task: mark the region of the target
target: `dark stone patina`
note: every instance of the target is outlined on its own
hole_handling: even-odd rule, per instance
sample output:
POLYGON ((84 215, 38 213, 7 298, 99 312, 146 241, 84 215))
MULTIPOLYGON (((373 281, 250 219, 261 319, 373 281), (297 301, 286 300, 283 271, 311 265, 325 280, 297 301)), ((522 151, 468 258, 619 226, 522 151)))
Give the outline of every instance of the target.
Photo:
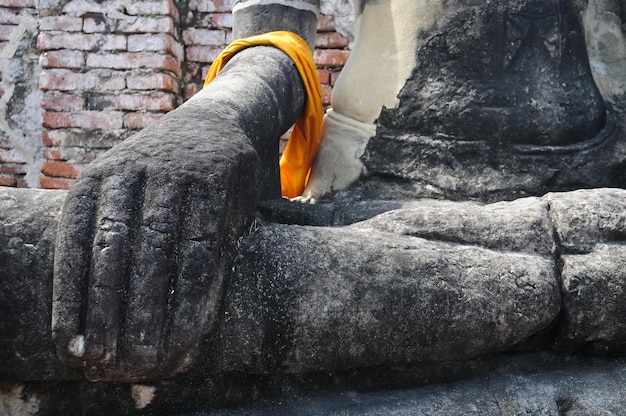
POLYGON ((572 2, 559 0, 534 1, 516 0, 449 5, 445 20, 428 33, 419 34, 416 67, 400 94, 398 108, 382 109, 376 135, 370 141, 363 159, 369 175, 364 181, 365 197, 412 198, 416 196, 493 201, 584 187, 623 186, 623 169, 626 153, 623 135, 616 130, 615 115, 606 106, 593 80, 587 57, 580 18, 572 2))
MULTIPOLYGON (((579 353, 623 355, 626 339, 625 264, 626 190, 602 188, 555 193, 545 191, 620 184, 621 129, 611 130, 581 48, 582 37, 569 1, 495 1, 463 6, 440 24, 449 30, 428 38, 418 52, 423 58, 401 94, 399 108, 384 110, 364 160, 372 175, 326 204, 308 205, 277 199, 277 139, 298 117, 305 99, 300 78, 290 60, 275 48, 257 47, 240 52, 209 87, 154 126, 125 141, 87 168, 69 193, 13 189, 0 190, 0 312, 0 410, 8 414, 181 414, 261 402, 254 410, 216 410, 214 414, 429 414, 490 414, 515 413, 567 414, 595 410, 620 415, 625 363, 621 358, 584 358, 579 353), (539 196, 489 204, 415 198, 423 195, 488 201, 528 194, 539 196), (371 394, 371 390, 409 388, 413 390, 371 394), (417 386, 454 381, 450 388, 417 386), (440 184, 424 182, 424 175, 442 179, 440 184), (508 42, 505 47, 496 40, 500 29, 508 42)), ((239 32, 249 35, 290 23, 310 42, 315 14, 305 8, 255 4, 234 13, 239 32), (268 22, 249 21, 258 15, 277 12, 268 22)))

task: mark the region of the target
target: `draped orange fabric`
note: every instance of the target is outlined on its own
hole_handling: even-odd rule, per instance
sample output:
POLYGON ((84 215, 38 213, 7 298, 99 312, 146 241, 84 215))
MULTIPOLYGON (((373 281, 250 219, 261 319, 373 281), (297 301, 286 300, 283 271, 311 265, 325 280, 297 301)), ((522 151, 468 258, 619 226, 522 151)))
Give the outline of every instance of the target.
POLYGON ((213 63, 205 80, 204 87, 210 83, 233 55, 245 48, 260 45, 272 46, 278 48, 291 58, 300 74, 307 94, 306 104, 301 115, 296 122, 289 140, 280 161, 281 187, 283 196, 291 198, 301 195, 308 180, 312 163, 318 150, 321 139, 321 130, 323 111, 321 100, 321 88, 311 49, 303 39, 294 33, 286 31, 277 31, 234 41, 226 47, 213 63))

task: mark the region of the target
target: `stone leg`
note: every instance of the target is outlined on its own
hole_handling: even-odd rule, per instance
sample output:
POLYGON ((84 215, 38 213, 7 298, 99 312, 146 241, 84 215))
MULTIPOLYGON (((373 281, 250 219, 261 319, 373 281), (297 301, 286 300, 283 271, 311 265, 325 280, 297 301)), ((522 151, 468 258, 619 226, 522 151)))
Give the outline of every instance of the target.
MULTIPOLYGON (((388 212, 346 227, 317 227, 270 224, 243 238, 236 254, 234 275, 225 282, 224 300, 218 312, 215 330, 197 346, 204 365, 195 367, 194 372, 220 374, 236 372, 263 374, 299 373, 406 364, 427 365, 463 360, 532 345, 548 347, 553 341, 560 349, 623 353, 626 336, 626 311, 622 294, 626 290, 625 257, 626 220, 623 208, 626 190, 600 189, 571 192, 487 205, 438 201, 415 201, 412 207, 388 212)), ((79 374, 67 371, 56 357, 50 333, 52 246, 63 192, 3 188, 0 192, 0 274, 3 282, 0 351, 2 381, 78 378, 79 374)))
MULTIPOLYGON (((211 367, 221 371, 239 371, 255 373, 328 371, 371 366, 387 367, 404 363, 429 364, 463 360, 530 345, 572 351, 623 353, 626 339, 625 262, 626 214, 623 209, 626 191, 619 189, 597 189, 563 193, 486 205, 429 200, 405 202, 396 209, 347 227, 321 227, 274 225, 264 227, 244 240, 238 257, 236 273, 228 287, 215 360, 211 367)), ((359 210, 368 211, 367 204, 335 206, 335 218, 356 218, 359 210)))
POLYGON ((66 192, 4 188, 0 188, 0 361, 0 380, 61 380, 71 377, 79 377, 81 373, 71 373, 57 356, 52 338, 51 327, 52 274, 53 268, 54 244, 60 211, 66 192))
POLYGON ((228 289, 215 362, 211 367, 220 372, 239 371, 250 373, 300 373, 352 369, 376 366, 386 367, 408 363, 426 365, 465 360, 482 355, 504 351, 522 343, 555 322, 560 310, 560 292, 552 258, 531 254, 498 252, 483 248, 431 241, 358 227, 330 228, 272 225, 260 230, 246 239, 239 254, 237 271, 228 289))

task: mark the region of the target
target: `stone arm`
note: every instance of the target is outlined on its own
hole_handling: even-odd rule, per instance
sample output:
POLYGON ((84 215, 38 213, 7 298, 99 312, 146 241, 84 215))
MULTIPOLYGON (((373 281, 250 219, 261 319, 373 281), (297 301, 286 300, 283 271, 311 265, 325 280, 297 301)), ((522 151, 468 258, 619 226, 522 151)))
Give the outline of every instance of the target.
MULTIPOLYGON (((232 58, 215 80, 190 100, 157 123, 110 150, 86 169, 70 190, 64 206, 57 235, 54 268, 52 331, 58 354, 68 367, 83 368, 87 379, 125 382, 163 378, 181 372, 192 363, 197 346, 213 329, 222 293, 222 287, 232 268, 237 242, 250 225, 260 193, 275 197, 278 191, 277 162, 279 137, 299 116, 306 98, 301 80, 292 61, 276 48, 254 47, 242 51, 232 58)), ((251 19, 267 16, 293 16, 288 22, 310 22, 304 28, 315 31, 314 3, 309 9, 289 7, 289 0, 276 5, 244 7, 247 2, 242 1, 234 20, 240 37, 280 28, 280 22, 270 17, 255 24, 251 19)), ((314 33, 300 33, 303 38, 313 39, 314 33)))

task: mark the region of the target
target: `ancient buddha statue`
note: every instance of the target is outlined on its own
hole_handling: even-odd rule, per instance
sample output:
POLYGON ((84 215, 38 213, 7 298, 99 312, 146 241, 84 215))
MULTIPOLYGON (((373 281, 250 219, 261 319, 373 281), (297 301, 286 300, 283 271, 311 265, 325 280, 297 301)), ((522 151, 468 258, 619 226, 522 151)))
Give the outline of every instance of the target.
MULTIPOLYGON (((420 1, 412 0, 362 0, 357 7, 358 34, 352 55, 337 83, 318 155, 301 201, 275 199, 278 137, 297 119, 307 99, 297 69, 286 55, 272 46, 254 46, 237 53, 210 85, 161 121, 119 145, 90 165, 70 190, 59 215, 61 197, 46 198, 41 191, 4 190, 3 226, 12 243, 2 249, 2 273, 11 277, 5 303, 22 322, 31 316, 52 318, 12 328, 21 335, 5 342, 6 380, 77 378, 117 382, 152 381, 183 374, 299 374, 408 364, 430 366, 514 350, 545 348, 621 353, 626 339, 626 314, 619 296, 626 288, 623 274, 625 225, 624 136, 593 81, 579 17, 585 5, 565 0, 420 1), (37 212, 38 225, 13 226, 32 202, 46 208, 37 212), (31 254, 26 237, 42 240, 41 251, 31 254), (36 315, 30 312, 23 299, 40 299, 36 315), (16 357, 28 342, 32 358, 16 357), (33 367, 46 363, 42 377, 33 367)), ((312 44, 319 3, 314 0, 235 1, 235 36, 244 37, 287 29, 312 44)))

